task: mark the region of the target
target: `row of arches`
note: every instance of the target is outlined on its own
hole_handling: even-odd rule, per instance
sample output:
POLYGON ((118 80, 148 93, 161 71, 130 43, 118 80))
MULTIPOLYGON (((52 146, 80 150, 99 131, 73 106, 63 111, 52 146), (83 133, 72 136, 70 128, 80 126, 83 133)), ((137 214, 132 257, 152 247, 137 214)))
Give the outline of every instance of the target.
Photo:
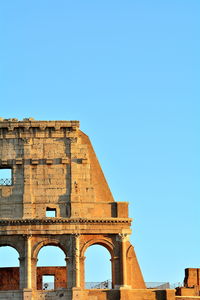
MULTIPOLYGON (((59 245, 44 245, 39 251, 37 257, 37 289, 54 289, 57 287, 65 287, 67 279, 66 276, 66 267, 67 269, 66 255, 59 245)), ((111 279, 112 275, 111 258, 110 252, 102 245, 90 245, 85 252, 85 288, 97 288, 100 283, 108 283, 100 286, 99 288, 111 288, 111 279)), ((20 265, 19 260, 19 254, 17 250, 10 246, 0 246, 0 290, 8 290, 19 289, 19 269, 20 265), (12 277, 9 281, 9 276, 12 277)))

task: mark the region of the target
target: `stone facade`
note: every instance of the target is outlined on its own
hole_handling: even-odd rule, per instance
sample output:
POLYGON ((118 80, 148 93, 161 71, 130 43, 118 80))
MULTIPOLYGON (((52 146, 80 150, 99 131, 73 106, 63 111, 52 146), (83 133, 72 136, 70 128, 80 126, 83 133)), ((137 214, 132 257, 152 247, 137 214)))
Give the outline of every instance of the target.
POLYGON ((32 119, 25 119, 21 122, 14 119, 0 119, 0 169, 11 169, 12 176, 10 184, 0 184, 0 246, 8 245, 15 248, 19 252, 20 267, 13 276, 13 281, 18 275, 18 290, 14 291, 6 290, 0 292, 0 299, 40 299, 95 300, 168 299, 175 299, 175 291, 155 292, 146 289, 142 274, 135 253, 134 248, 129 241, 131 220, 128 216, 128 202, 115 202, 108 186, 89 139, 79 128, 79 121, 36 121, 32 119), (88 247, 96 244, 104 246, 109 252, 111 256, 112 274, 112 290, 85 290, 85 284, 84 267, 85 253, 88 247), (37 267, 37 259, 40 249, 48 245, 55 245, 62 249, 66 257, 66 268, 64 269, 66 281, 64 286, 53 291, 45 291, 41 289, 40 278, 43 273, 37 267), (54 212, 55 217, 48 217, 48 211, 54 212))

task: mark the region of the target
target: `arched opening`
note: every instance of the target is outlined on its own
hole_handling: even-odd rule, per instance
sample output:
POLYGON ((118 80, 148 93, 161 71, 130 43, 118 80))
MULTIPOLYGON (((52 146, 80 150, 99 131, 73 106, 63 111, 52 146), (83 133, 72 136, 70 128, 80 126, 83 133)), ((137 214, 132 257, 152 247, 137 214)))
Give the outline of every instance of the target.
POLYGON ((109 252, 104 246, 94 244, 96 245, 92 245, 86 250, 85 257, 86 257, 85 264, 85 288, 88 289, 111 289, 112 287, 112 273, 111 256, 109 252))
POLYGON ((66 267, 65 254, 62 249, 58 246, 46 245, 41 248, 38 254, 37 273, 37 289, 40 290, 49 290, 62 289, 67 287, 67 272, 66 267))
POLYGON ((5 290, 3 291, 12 290, 19 290, 20 275, 19 268, 19 254, 15 248, 10 246, 0 246, 0 290, 5 290))

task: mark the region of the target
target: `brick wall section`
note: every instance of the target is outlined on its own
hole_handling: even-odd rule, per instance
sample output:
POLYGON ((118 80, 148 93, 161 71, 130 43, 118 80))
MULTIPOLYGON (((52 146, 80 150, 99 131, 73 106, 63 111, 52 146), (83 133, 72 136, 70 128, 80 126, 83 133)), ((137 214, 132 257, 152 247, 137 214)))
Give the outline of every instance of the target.
POLYGON ((37 289, 40 290, 42 289, 42 276, 45 275, 54 275, 55 277, 55 289, 64 288, 66 288, 67 284, 67 274, 66 267, 38 267, 37 270, 37 289))
POLYGON ((17 267, 9 267, 5 268, 0 268, 0 290, 19 290, 19 268, 17 267))
MULTIPOLYGON (((67 284, 67 274, 66 267, 37 267, 37 288, 38 290, 42 290, 42 276, 45 275, 54 275, 55 277, 55 289, 64 288, 66 288, 67 284)), ((5 268, 0 268, 0 290, 19 290, 19 268, 17 267, 9 267, 5 268)))

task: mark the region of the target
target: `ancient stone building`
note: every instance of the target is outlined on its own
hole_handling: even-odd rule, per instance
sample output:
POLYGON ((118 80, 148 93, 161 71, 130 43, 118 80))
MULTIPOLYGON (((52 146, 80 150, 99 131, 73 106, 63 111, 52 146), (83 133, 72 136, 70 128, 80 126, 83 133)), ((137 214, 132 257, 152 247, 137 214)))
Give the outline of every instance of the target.
POLYGON ((36 121, 32 119, 25 119, 21 121, 14 119, 0 119, 0 170, 8 170, 11 175, 10 179, 0 179, 0 246, 10 246, 16 249, 19 255, 20 268, 1 268, 0 273, 0 299, 51 299, 84 300, 153 299, 175 299, 175 290, 155 291, 147 290, 137 260, 133 247, 129 241, 131 220, 128 215, 128 202, 115 202, 103 174, 89 139, 79 128, 79 121, 36 121), (84 274, 85 254, 88 247, 96 244, 104 246, 110 252, 112 271, 112 289, 98 290, 89 290, 85 288, 85 278, 84 274), (40 249, 48 245, 54 245, 62 249, 65 254, 66 262, 66 267, 37 268, 37 260, 40 249), (42 290, 41 279, 43 274, 54 274, 63 285, 56 285, 53 290, 42 290), (8 278, 14 288, 9 289, 8 278), (53 212, 54 216, 48 217, 48 211, 53 212))

